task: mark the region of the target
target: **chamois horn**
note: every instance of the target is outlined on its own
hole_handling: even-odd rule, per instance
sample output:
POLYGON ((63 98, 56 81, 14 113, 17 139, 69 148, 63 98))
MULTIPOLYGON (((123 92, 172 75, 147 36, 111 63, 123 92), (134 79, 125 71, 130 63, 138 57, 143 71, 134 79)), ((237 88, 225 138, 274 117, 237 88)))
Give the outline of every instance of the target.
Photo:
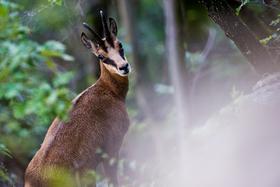
POLYGON ((102 21, 103 31, 103 35, 107 42, 113 46, 113 43, 110 31, 109 30, 107 23, 107 19, 104 15, 102 10, 100 10, 100 13, 102 21))

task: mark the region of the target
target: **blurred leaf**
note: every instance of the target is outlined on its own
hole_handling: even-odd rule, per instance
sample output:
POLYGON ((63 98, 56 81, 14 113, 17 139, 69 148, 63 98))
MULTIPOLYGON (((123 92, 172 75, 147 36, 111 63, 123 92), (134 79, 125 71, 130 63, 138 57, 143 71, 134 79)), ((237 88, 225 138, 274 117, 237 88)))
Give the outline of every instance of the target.
POLYGON ((74 187, 76 183, 75 182, 75 178, 72 177, 71 173, 67 170, 62 168, 56 167, 47 167, 49 168, 45 168, 44 175, 48 176, 49 179, 50 177, 50 186, 55 187, 60 187, 65 186, 70 187, 74 187))
POLYGON ((55 63, 52 61, 47 61, 45 62, 49 69, 54 70, 52 71, 56 70, 56 66, 57 67, 55 63))
MULTIPOLYGON (((9 157, 12 157, 9 150, 6 148, 6 146, 0 143, 0 154, 2 154, 9 157)), ((1 171, 1 170, 0 169, 0 171, 1 171)))
POLYGON ((62 5, 62 0, 48 0, 48 2, 56 4, 60 6, 62 5))
POLYGON ((17 104, 13 106, 13 113, 15 117, 15 118, 19 119, 23 119, 26 114, 25 111, 25 105, 21 103, 17 103, 17 104))
POLYGON ((50 41, 47 41, 43 46, 46 50, 50 50, 58 52, 64 52, 65 50, 65 46, 59 42, 57 41, 53 41, 54 40, 50 41))
POLYGON ((1 6, 0 7, 0 17, 3 18, 7 16, 8 15, 8 11, 5 7, 1 6))
POLYGON ((62 86, 66 84, 72 79, 73 75, 73 74, 72 72, 68 72, 66 73, 62 73, 56 76, 53 82, 54 86, 57 87, 62 86))
POLYGON ((55 91, 53 91, 49 96, 47 99, 47 101, 46 101, 48 105, 51 105, 55 103, 57 99, 57 92, 55 91))
POLYGON ((265 38, 260 40, 260 43, 264 45, 267 45, 273 38, 271 34, 270 36, 269 36, 265 38))
POLYGON ((9 179, 9 178, 7 174, 2 167, 1 169, 0 167, 0 182, 1 180, 5 182, 10 180, 9 179))
POLYGON ((62 54, 61 57, 63 60, 68 61, 72 61, 75 59, 73 57, 67 54, 62 54))

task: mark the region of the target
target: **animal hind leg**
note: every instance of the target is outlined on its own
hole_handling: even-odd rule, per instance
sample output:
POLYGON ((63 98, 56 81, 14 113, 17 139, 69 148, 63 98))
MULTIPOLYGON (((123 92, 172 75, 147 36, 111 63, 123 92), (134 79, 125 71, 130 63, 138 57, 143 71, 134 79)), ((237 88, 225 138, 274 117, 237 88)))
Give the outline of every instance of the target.
POLYGON ((118 165, 118 156, 114 157, 112 157, 106 158, 103 162, 104 173, 107 179, 109 184, 108 186, 111 187, 119 187, 118 174, 117 175, 118 165))

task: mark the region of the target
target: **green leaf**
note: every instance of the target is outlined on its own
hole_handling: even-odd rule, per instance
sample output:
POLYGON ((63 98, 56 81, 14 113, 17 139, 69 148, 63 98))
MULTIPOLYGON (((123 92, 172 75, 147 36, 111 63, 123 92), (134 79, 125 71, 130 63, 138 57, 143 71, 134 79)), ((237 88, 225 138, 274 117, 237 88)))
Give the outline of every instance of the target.
POLYGON ((0 143, 0 154, 7 156, 11 158, 12 157, 9 150, 6 148, 6 146, 0 143))
POLYGON ((55 71, 57 67, 55 63, 52 61, 49 60, 45 62, 48 68, 51 70, 55 71))
POLYGON ((6 87, 5 97, 8 99, 14 98, 18 96, 19 94, 20 96, 20 91, 22 90, 22 86, 20 84, 10 83, 11 84, 7 84, 6 87))
POLYGON ((51 40, 52 41, 47 41, 43 46, 47 51, 47 49, 50 50, 60 52, 64 52, 65 50, 65 46, 61 43, 57 41, 51 40))
POLYGON ((48 0, 48 2, 53 3, 60 6, 62 5, 62 0, 48 0))
POLYGON ((15 118, 19 119, 23 119, 26 114, 25 111, 25 107, 26 107, 23 103, 19 103, 13 106, 13 113, 15 117, 15 118))
POLYGON ((55 91, 53 91, 49 96, 46 101, 47 105, 51 105, 55 103, 57 99, 57 92, 55 91))
POLYGON ((8 15, 8 9, 6 7, 2 6, 0 6, 0 18, 3 18, 8 15))
POLYGON ((273 38, 273 36, 271 35, 267 37, 260 40, 260 43, 264 45, 267 45, 273 38))
POLYGON ((75 59, 73 57, 67 54, 62 54, 61 57, 63 60, 68 61, 72 61, 75 59))
MULTIPOLYGON (((9 181, 9 178, 6 172, 1 168, 0 169, 0 179, 2 179, 4 182, 9 181)), ((2 180, 0 180, 0 181, 1 181, 2 180)))
POLYGON ((68 72, 66 73, 62 73, 58 74, 54 80, 53 84, 54 84, 55 87, 57 87, 65 85, 73 78, 73 74, 72 72, 68 72))

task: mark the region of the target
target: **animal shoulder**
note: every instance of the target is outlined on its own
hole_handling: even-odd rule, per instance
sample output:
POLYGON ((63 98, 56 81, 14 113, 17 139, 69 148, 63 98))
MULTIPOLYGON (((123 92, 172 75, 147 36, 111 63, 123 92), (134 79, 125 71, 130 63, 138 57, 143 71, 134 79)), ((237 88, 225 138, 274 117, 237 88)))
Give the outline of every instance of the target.
POLYGON ((77 105, 83 98, 84 100, 86 96, 87 98, 88 99, 98 99, 111 97, 110 95, 110 91, 105 88, 102 87, 98 85, 94 84, 83 91, 75 97, 72 101, 73 106, 77 105))

